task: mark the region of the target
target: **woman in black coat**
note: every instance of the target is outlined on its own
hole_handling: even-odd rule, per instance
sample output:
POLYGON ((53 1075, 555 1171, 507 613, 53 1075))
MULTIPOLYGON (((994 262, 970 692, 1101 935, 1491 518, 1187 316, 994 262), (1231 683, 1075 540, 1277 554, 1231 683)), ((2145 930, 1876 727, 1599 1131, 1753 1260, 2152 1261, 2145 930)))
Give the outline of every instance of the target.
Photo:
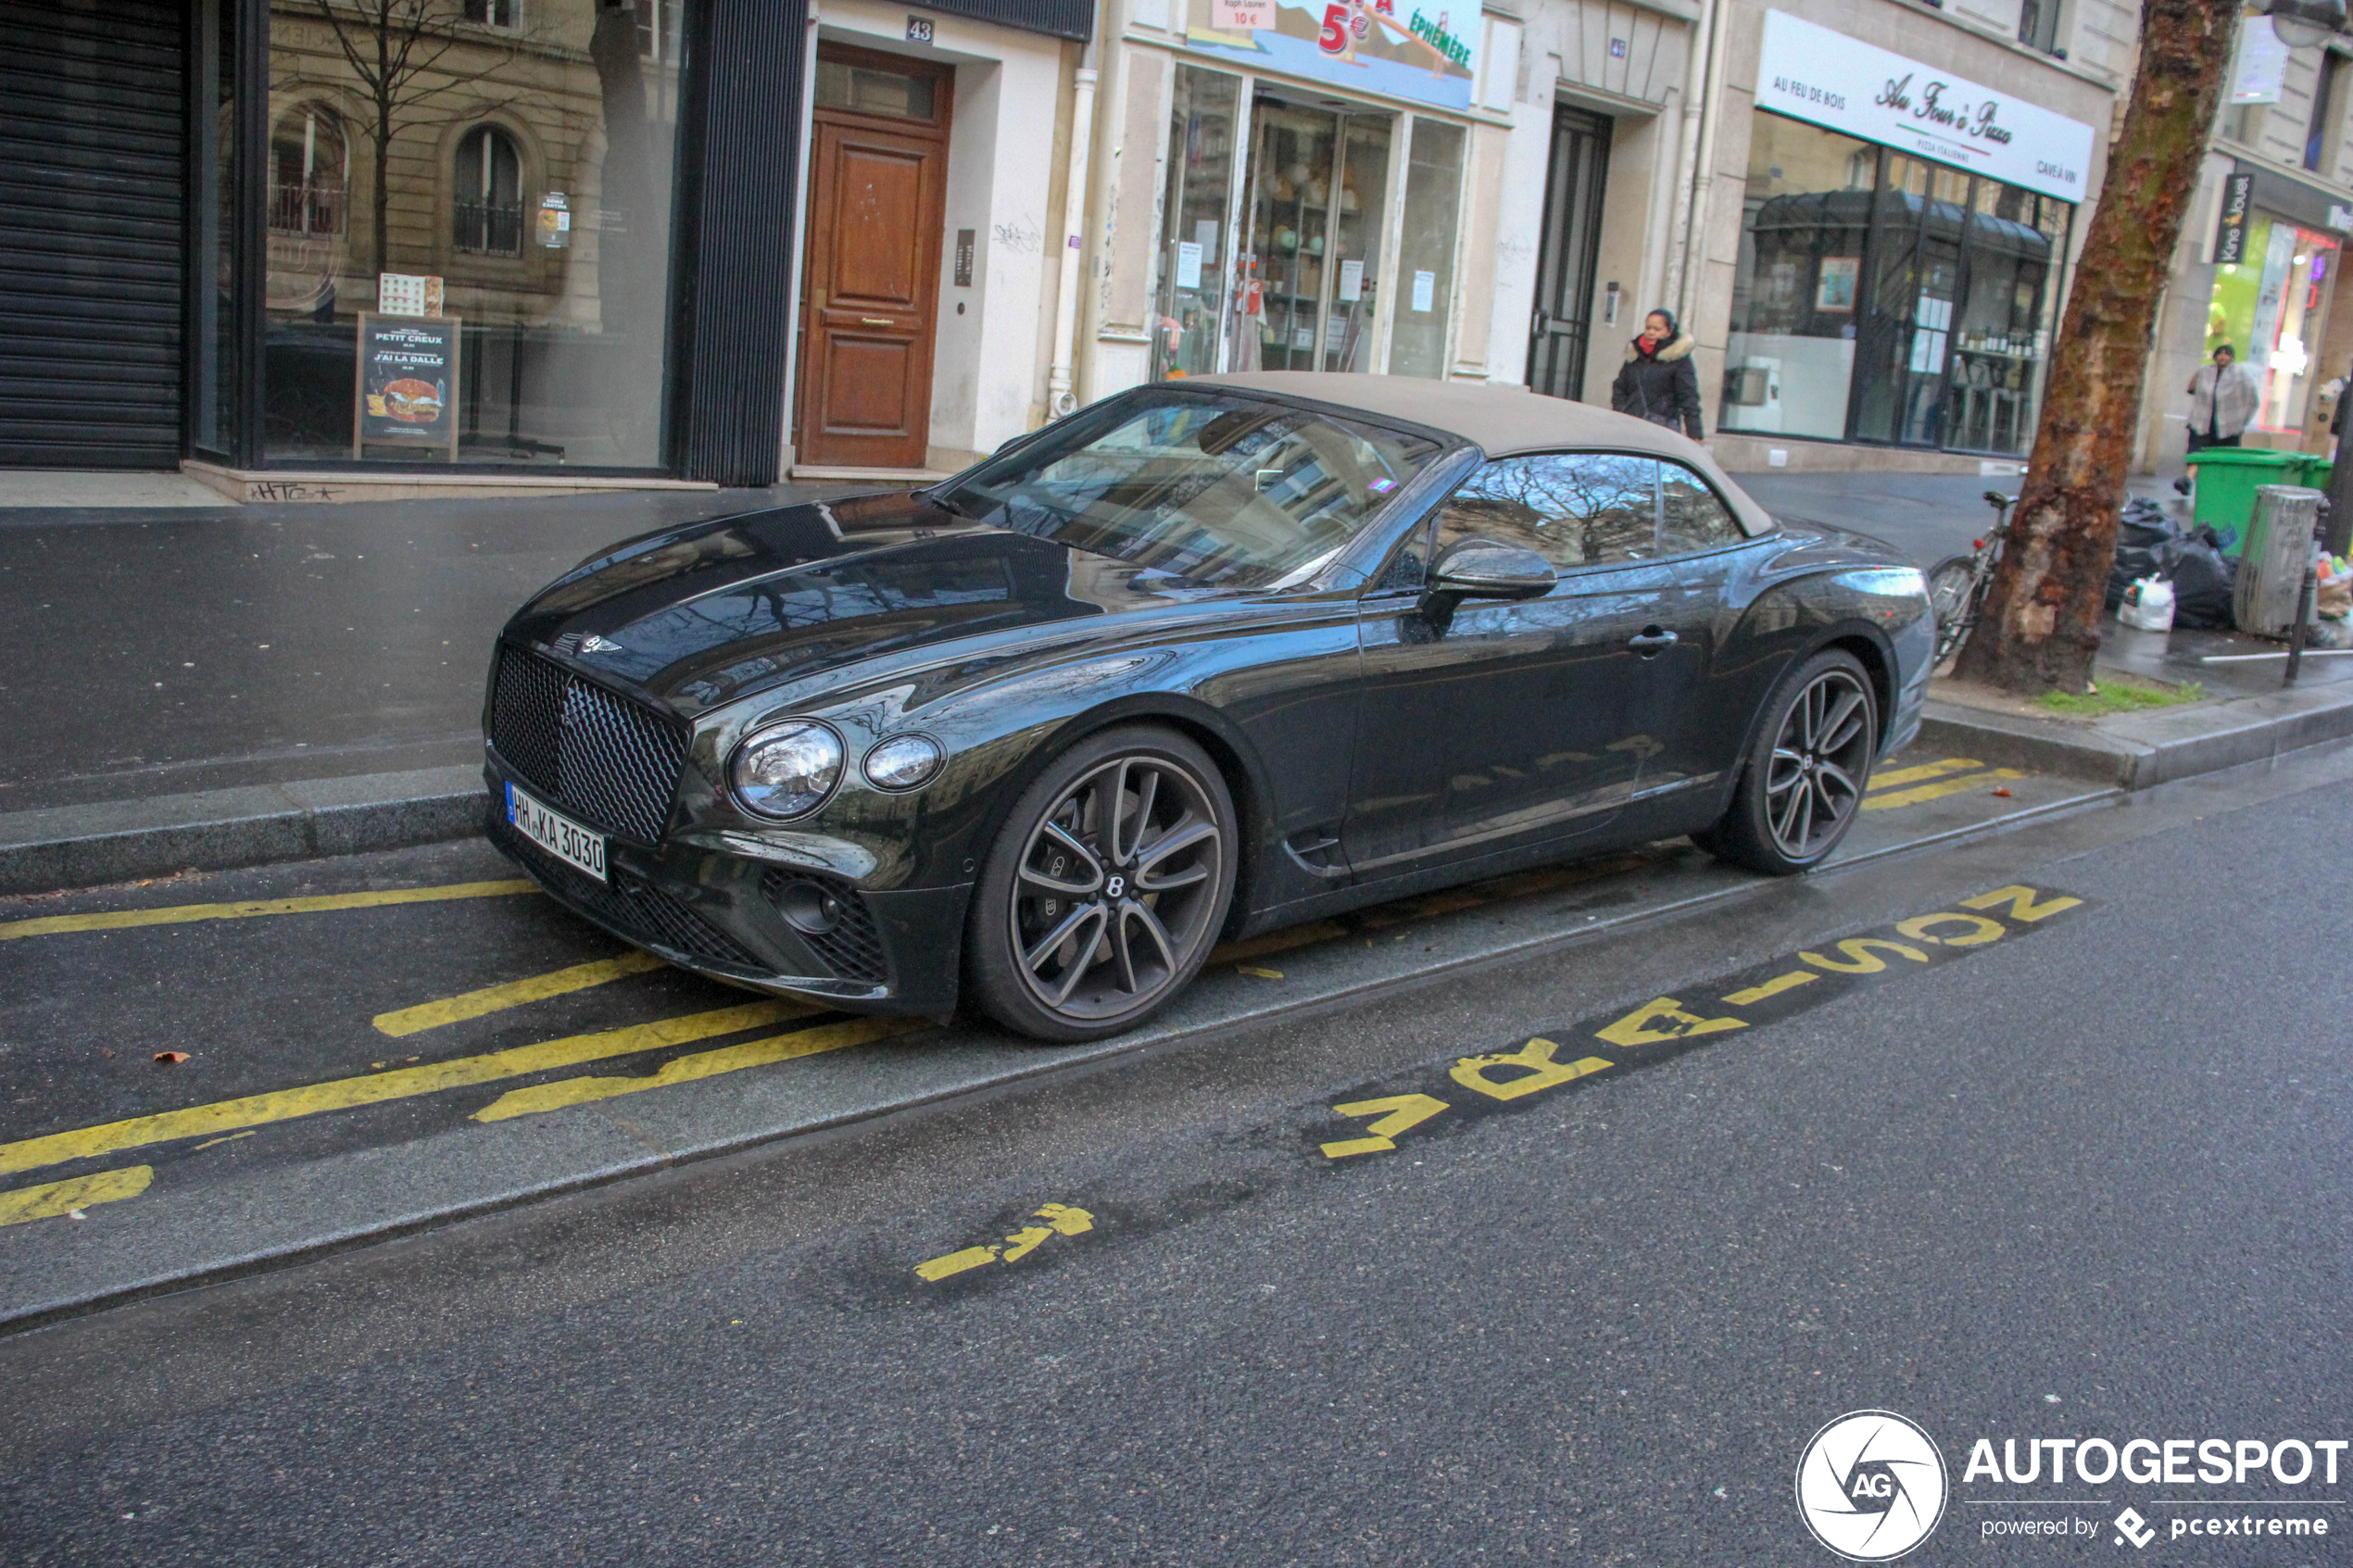
POLYGON ((1703 439, 1702 407, 1692 353, 1696 345, 1690 336, 1680 332, 1673 313, 1662 308, 1649 312, 1642 333, 1628 346, 1625 362, 1613 385, 1612 408, 1683 433, 1694 441, 1703 439))

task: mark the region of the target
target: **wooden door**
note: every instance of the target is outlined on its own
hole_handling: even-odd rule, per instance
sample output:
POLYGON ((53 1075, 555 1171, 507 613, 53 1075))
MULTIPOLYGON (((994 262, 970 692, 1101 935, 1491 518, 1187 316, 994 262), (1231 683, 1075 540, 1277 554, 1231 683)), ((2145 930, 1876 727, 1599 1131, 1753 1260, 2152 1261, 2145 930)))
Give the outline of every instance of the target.
POLYGON ((811 222, 802 305, 801 370, 796 421, 798 462, 808 466, 920 469, 925 464, 943 229, 950 69, 867 51, 821 50, 820 90, 813 116, 811 222))

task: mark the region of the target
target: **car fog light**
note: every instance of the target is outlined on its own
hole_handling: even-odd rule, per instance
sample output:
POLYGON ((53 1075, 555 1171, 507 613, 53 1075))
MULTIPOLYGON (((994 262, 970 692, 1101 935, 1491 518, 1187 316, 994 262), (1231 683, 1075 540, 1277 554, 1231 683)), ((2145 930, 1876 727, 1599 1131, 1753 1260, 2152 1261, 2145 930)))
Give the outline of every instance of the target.
POLYGON ((938 742, 921 734, 904 734, 888 739, 875 746, 864 758, 863 771, 867 780, 876 788, 887 791, 912 790, 928 782, 944 763, 944 750, 938 742))
POLYGON ((807 879, 797 879, 783 886, 774 897, 776 907, 789 923, 805 934, 823 935, 832 932, 841 923, 842 912, 838 897, 831 891, 807 879))
POLYGON ((844 752, 838 737, 826 725, 799 721, 757 733, 737 746, 729 772, 734 793, 747 809, 765 818, 781 819, 802 815, 822 804, 839 780, 844 752))

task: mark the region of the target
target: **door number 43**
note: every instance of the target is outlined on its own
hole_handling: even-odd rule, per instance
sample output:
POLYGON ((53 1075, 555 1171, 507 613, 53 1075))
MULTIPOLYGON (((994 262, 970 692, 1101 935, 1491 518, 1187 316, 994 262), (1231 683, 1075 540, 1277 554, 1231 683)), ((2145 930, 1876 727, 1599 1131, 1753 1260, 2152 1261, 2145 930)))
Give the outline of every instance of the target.
POLYGON ((926 44, 932 43, 934 39, 934 24, 931 19, 911 15, 906 19, 906 41, 926 44))

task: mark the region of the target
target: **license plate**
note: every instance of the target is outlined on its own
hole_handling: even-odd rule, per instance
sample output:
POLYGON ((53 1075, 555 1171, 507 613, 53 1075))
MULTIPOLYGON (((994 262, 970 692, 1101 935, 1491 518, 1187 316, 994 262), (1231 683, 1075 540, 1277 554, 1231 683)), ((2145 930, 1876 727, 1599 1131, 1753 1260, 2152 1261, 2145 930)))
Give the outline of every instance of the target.
POLYGON ((607 881, 605 836, 558 813, 509 783, 507 786, 509 822, 519 832, 555 857, 602 882, 607 881))

